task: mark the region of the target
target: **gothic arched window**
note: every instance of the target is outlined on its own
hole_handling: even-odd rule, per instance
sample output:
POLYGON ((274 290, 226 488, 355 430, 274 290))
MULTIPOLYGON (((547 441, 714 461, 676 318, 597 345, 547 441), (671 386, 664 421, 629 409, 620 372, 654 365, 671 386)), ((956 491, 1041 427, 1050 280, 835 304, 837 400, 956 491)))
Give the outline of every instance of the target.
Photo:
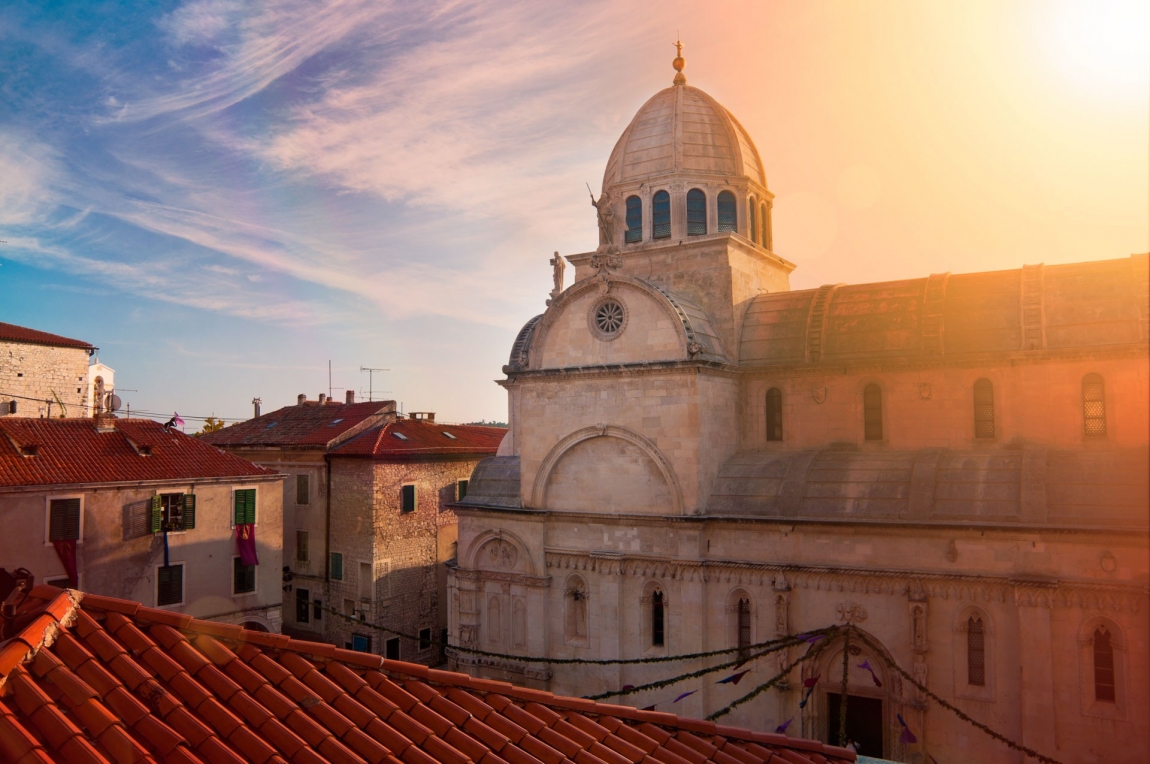
POLYGON ((739 649, 739 658, 744 661, 747 657, 748 651, 751 644, 751 607, 749 599, 744 598, 740 598, 737 605, 737 646, 739 649))
POLYGON ((749 201, 748 208, 748 215, 749 231, 752 242, 756 244, 759 242, 758 227, 758 218, 756 210, 757 204, 756 200, 752 197, 749 201))
POLYGON ((1102 377, 1097 374, 1089 374, 1082 380, 1082 392, 1084 423, 1085 434, 1091 436, 1106 435, 1106 418, 1104 392, 1104 383, 1102 377))
POLYGON ((671 221, 670 198, 668 191, 657 191, 652 198, 653 239, 671 238, 671 221))
POLYGON ((982 619, 972 615, 967 622, 967 684, 975 686, 985 686, 986 681, 985 650, 985 633, 982 619))
POLYGON ((768 206, 764 203, 761 208, 762 241, 764 248, 773 251, 772 233, 771 228, 768 206))
POLYGON ((489 598, 487 610, 487 630, 488 642, 492 644, 499 644, 501 640, 501 604, 498 597, 493 596, 489 598))
POLYGON ((976 381, 974 385, 974 410, 975 438, 995 438, 995 419, 993 385, 988 379, 983 378, 976 381))
POLYGON ((1113 646, 1110 633, 1103 625, 1094 631, 1093 640, 1094 693, 1096 701, 1115 702, 1116 698, 1115 685, 1115 667, 1113 646))
POLYGON ((569 579, 566 594, 568 599, 566 603, 566 636, 570 639, 579 639, 587 637, 587 593, 585 583, 581 577, 574 576, 569 579))
POLYGON ((736 200, 734 194, 728 191, 723 191, 718 196, 717 200, 718 222, 718 231, 737 231, 737 209, 736 200))
POLYGON ((707 234, 707 222, 706 195, 699 189, 691 189, 687 194, 687 232, 688 236, 707 234))
POLYGON ((766 440, 771 441, 783 441, 782 417, 782 398, 781 391, 777 388, 770 388, 766 395, 766 440))
POLYGON ((636 243, 642 241, 642 200, 637 196, 629 196, 626 201, 626 224, 625 243, 636 243))
POLYGON ((665 646, 665 609, 664 596, 661 591, 656 591, 652 594, 651 601, 651 644, 654 646, 665 646))
POLYGON ((512 612, 512 646, 521 648, 526 646, 527 619, 525 604, 521 598, 516 598, 513 603, 512 612))
POLYGON ((864 436, 866 440, 883 440, 882 403, 882 394, 879 385, 871 383, 864 388, 864 436))

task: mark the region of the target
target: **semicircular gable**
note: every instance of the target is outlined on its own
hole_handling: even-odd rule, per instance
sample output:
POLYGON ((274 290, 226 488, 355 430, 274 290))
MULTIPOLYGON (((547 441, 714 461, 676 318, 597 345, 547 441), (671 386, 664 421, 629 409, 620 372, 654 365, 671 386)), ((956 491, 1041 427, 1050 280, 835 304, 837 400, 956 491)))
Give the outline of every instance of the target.
POLYGON ((535 567, 526 545, 515 535, 505 530, 500 529, 483 532, 472 541, 467 558, 470 562, 470 568, 476 570, 485 570, 497 572, 535 574, 535 567))

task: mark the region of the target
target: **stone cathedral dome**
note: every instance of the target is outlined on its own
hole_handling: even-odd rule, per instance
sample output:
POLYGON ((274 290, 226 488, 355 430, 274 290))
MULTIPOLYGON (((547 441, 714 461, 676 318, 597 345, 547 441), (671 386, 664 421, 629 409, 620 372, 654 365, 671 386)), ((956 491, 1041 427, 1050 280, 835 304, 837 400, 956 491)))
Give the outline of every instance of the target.
POLYGON ((657 93, 643 105, 622 134, 610 156, 603 180, 603 190, 619 185, 677 174, 693 176, 746 177, 765 188, 766 178, 761 159, 748 133, 730 112, 702 90, 687 85, 681 70, 683 58, 675 59, 676 76, 674 85, 657 93))

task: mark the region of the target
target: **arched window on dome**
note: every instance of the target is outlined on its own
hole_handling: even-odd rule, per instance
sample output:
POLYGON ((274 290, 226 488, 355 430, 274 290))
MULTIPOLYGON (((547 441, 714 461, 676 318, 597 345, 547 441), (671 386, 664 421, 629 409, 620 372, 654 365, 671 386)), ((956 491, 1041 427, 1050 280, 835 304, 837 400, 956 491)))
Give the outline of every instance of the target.
POLYGON ((729 231, 737 231, 737 209, 736 200, 734 194, 728 191, 723 191, 718 196, 717 200, 718 222, 718 226, 717 230, 720 232, 729 231))
POLYGON ((753 196, 749 200, 748 211, 749 231, 752 242, 756 244, 759 242, 758 227, 757 202, 753 196))
POLYGON ((688 236, 707 234, 707 221, 706 196, 701 189, 691 189, 687 194, 687 232, 688 236))
POLYGON ((783 441, 782 417, 782 397, 780 389, 772 387, 766 393, 766 439, 770 441, 783 441))
POLYGON ((671 217, 669 192, 665 191, 657 191, 652 198, 653 239, 665 239, 671 237, 671 217))
POLYGON ((626 222, 625 243, 637 243, 642 241, 642 200, 637 196, 629 196, 626 201, 626 222))
POLYGON ((762 244, 764 248, 773 251, 771 236, 770 222, 767 205, 764 202, 761 206, 760 222, 762 229, 762 244))

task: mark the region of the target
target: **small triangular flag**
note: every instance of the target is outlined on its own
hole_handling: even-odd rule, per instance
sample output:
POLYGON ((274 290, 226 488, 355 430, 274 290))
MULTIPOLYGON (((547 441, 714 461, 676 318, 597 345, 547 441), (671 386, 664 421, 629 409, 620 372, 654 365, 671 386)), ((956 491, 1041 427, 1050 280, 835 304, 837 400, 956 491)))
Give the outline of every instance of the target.
POLYGON ((676 703, 685 698, 697 692, 697 690, 685 692, 676 697, 671 703, 676 703))
POLYGON ((750 670, 744 670, 718 681, 717 684, 730 684, 737 685, 740 681, 750 670))

